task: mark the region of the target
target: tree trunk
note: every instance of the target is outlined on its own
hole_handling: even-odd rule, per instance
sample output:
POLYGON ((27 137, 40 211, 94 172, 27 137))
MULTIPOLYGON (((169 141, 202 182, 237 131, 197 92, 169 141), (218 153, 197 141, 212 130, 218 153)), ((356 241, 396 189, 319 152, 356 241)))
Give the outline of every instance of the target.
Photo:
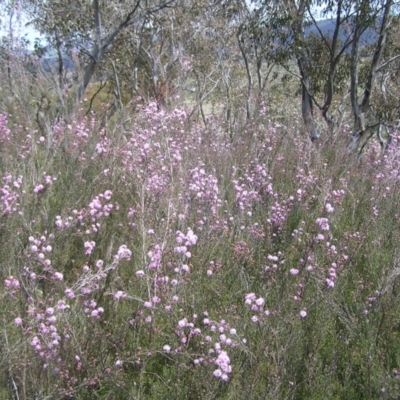
POLYGON ((387 34, 391 20, 390 13, 393 2, 392 0, 387 0, 384 6, 383 15, 378 39, 373 56, 364 91, 363 98, 360 105, 358 98, 358 92, 359 78, 358 74, 359 52, 359 44, 361 33, 359 26, 362 22, 363 16, 357 15, 355 34, 351 56, 351 101, 354 118, 354 131, 352 140, 348 147, 351 150, 355 149, 364 134, 368 129, 366 122, 366 113, 369 109, 372 91, 379 71, 379 65, 381 61, 386 42, 387 34))
POLYGON ((307 59, 302 49, 300 56, 298 58, 298 64, 302 79, 302 116, 308 133, 313 141, 318 139, 321 136, 315 126, 315 122, 313 113, 313 109, 312 90, 309 75, 307 71, 307 59))

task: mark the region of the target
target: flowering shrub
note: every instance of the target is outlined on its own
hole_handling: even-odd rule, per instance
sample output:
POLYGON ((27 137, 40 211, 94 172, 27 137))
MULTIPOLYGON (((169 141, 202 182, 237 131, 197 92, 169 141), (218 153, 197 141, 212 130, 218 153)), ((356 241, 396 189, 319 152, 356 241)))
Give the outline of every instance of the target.
POLYGON ((52 141, 47 141, 37 132, 11 126, 5 113, 0 114, 0 143, 9 150, 1 164, 1 276, 4 288, 0 297, 3 328, 0 394, 5 398, 208 398, 326 398, 328 392, 337 398, 359 398, 358 393, 368 393, 368 398, 378 398, 382 392, 395 399, 399 392, 396 333, 399 320, 397 248, 399 212, 398 149, 393 144, 384 157, 366 160, 362 168, 345 168, 338 149, 327 144, 314 148, 306 139, 295 135, 291 128, 266 121, 265 110, 260 119, 250 121, 244 133, 239 127, 233 136, 225 135, 219 118, 210 118, 207 128, 192 122, 184 110, 164 111, 152 103, 137 112, 132 121, 101 127, 94 114, 54 125, 52 141), (18 163, 7 155, 18 153, 18 163))

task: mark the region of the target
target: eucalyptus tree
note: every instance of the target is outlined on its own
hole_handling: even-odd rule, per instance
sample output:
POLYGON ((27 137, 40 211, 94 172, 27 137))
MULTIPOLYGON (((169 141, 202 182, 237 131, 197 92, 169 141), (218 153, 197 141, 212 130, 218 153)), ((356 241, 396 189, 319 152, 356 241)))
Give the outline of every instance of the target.
MULTIPOLYGON (((340 124, 340 118, 333 116, 332 105, 346 103, 345 98, 350 94, 351 104, 351 111, 354 117, 354 143, 356 144, 366 131, 375 124, 366 124, 365 120, 371 108, 371 96, 379 75, 383 69, 397 59, 383 61, 386 47, 386 40, 397 3, 392 0, 325 0, 288 0, 282 1, 262 0, 253 2, 261 17, 258 23, 270 32, 271 44, 275 50, 273 54, 277 62, 297 78, 301 86, 302 104, 302 114, 306 129, 314 141, 321 135, 316 126, 315 112, 317 108, 331 130, 340 124), (360 51, 367 46, 372 57, 360 57, 360 51), (318 20, 324 18, 328 27, 322 28, 318 20), (359 69, 366 71, 361 79, 359 69), (297 67, 293 68, 294 59, 297 67)), ((335 115, 342 115, 341 109, 337 106, 335 115)))
MULTIPOLYGON (((124 46, 128 47, 132 42, 134 47, 135 41, 127 42, 134 36, 139 42, 144 31, 149 31, 156 16, 175 6, 176 0, 128 0, 123 2, 114 0, 98 0, 58 1, 36 0, 20 0, 20 2, 11 2, 16 6, 22 7, 23 12, 30 25, 44 38, 45 46, 56 52, 57 66, 53 71, 58 77, 57 91, 61 102, 65 93, 66 71, 65 62, 66 58, 74 60, 74 79, 73 83, 76 103, 82 100, 88 87, 95 77, 100 78, 104 75, 110 76, 114 79, 108 79, 108 83, 112 82, 116 99, 121 102, 120 88, 116 65, 121 59, 120 49, 124 46)), ((145 58, 150 54, 138 51, 136 56, 145 58)), ((147 66, 151 64, 151 60, 146 59, 147 66)))
POLYGON ((376 120, 381 121, 378 131, 389 131, 394 128, 399 128, 400 116, 400 40, 400 16, 394 16, 391 22, 391 26, 388 32, 386 43, 381 62, 377 69, 377 74, 376 91, 373 102, 371 105, 371 110, 376 120))
POLYGON ((249 6, 244 2, 246 6, 242 7, 239 13, 237 24, 237 30, 236 34, 240 51, 242 56, 246 71, 247 77, 247 84, 246 113, 249 120, 253 115, 253 87, 256 87, 256 103, 259 107, 263 96, 263 92, 269 80, 273 68, 276 62, 275 57, 271 53, 273 38, 273 34, 270 27, 260 24, 263 17, 259 9, 255 9, 249 6), (254 74, 256 79, 252 78, 254 74))
MULTIPOLYGON (((373 2, 363 0, 357 1, 353 19, 354 31, 354 39, 352 44, 351 57, 351 102, 354 119, 354 131, 352 141, 348 147, 355 148, 358 144, 360 140, 369 130, 377 125, 380 126, 382 121, 376 120, 368 125, 367 116, 371 110, 371 105, 372 93, 380 71, 384 67, 382 63, 384 55, 387 39, 393 16, 392 11, 394 4, 394 0, 389 0, 373 2), (369 61, 361 95, 358 93, 360 81, 359 76, 360 54, 360 39, 362 34, 366 27, 371 25, 376 29, 378 37, 372 49, 372 57, 369 61)), ((394 59, 385 61, 385 64, 390 64, 394 59)))
POLYGON ((300 81, 302 94, 302 115, 307 130, 314 141, 320 136, 315 123, 313 112, 314 103, 313 98, 313 88, 310 74, 311 62, 309 53, 306 43, 305 28, 307 12, 311 5, 311 1, 307 0, 302 0, 298 1, 292 0, 279 1, 269 0, 253 1, 258 13, 258 23, 271 34, 269 35, 270 41, 268 51, 272 53, 278 63, 288 69, 292 74, 296 74, 300 81), (291 70, 289 64, 296 58, 299 74, 297 74, 291 70))

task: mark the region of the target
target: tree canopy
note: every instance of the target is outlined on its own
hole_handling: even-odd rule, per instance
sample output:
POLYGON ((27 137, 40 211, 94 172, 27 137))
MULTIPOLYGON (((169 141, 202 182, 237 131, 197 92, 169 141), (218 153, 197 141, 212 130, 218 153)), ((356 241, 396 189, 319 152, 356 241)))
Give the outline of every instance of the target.
MULTIPOLYGON (((291 97, 293 102, 299 101, 305 128, 312 140, 317 140, 323 132, 330 132, 342 124, 344 116, 350 113, 353 117, 353 133, 351 147, 357 147, 366 133, 395 126, 399 115, 399 97, 396 72, 399 61, 397 36, 399 3, 393 0, 357 1, 344 0, 328 1, 297 0, 274 1, 207 1, 175 0, 153 1, 57 1, 34 0, 2 1, 3 7, 11 17, 17 9, 45 39, 45 45, 36 44, 35 54, 40 58, 49 57, 49 49, 56 55, 52 63, 53 73, 59 77, 51 82, 58 97, 56 117, 65 116, 89 91, 91 97, 107 90, 108 111, 109 115, 138 97, 143 101, 156 100, 161 107, 168 107, 174 97, 193 89, 196 99, 194 113, 200 113, 205 123, 204 106, 206 102, 223 104, 228 122, 233 124, 239 107, 245 107, 248 120, 257 109, 269 83, 285 79, 293 82, 287 89, 300 96, 291 97), (66 60, 74 65, 72 69, 65 66, 66 60), (320 116, 325 123, 321 125, 320 116)), ((2 52, 5 58, 10 57, 13 50, 4 40, 2 52)))

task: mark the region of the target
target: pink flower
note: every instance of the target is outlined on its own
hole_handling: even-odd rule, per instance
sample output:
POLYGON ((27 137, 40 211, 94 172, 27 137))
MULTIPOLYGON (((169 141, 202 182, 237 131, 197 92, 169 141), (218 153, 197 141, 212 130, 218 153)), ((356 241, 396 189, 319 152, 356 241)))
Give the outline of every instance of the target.
POLYGON ((179 321, 178 322, 178 326, 181 328, 183 328, 187 326, 188 322, 189 321, 185 318, 179 321))
POLYGON ((187 247, 185 246, 178 246, 174 248, 174 252, 179 254, 183 254, 187 252, 187 247))
POLYGON ((213 373, 214 377, 219 378, 221 378, 222 374, 222 371, 220 369, 216 369, 213 373))
POLYGON ((325 207, 326 207, 327 212, 330 213, 334 212, 334 207, 329 203, 327 203, 325 207))
POLYGON ((328 222, 329 222, 327 218, 318 218, 316 221, 321 230, 325 231, 329 231, 330 227, 328 222))
POLYGON ((262 297, 258 298, 255 302, 256 305, 261 307, 262 306, 266 303, 265 302, 264 298, 260 298, 262 297))
POLYGON ((182 266, 182 270, 187 273, 190 273, 190 268, 187 264, 183 264, 182 266))
POLYGON ((171 349, 172 348, 168 345, 164 345, 163 347, 163 351, 167 353, 169 353, 171 349))
POLYGON ((18 317, 14 319, 14 323, 17 325, 21 325, 22 323, 22 319, 19 317, 18 317))
POLYGON ((8 288, 18 289, 20 286, 19 281, 15 278, 13 276, 9 276, 4 282, 4 286, 8 288))
POLYGON ((231 372, 230 359, 226 351, 221 351, 218 356, 216 360, 215 359, 215 364, 218 366, 221 371, 227 374, 228 374, 231 372))
POLYGON ((116 258, 118 261, 124 259, 128 261, 130 260, 132 253, 127 247, 126 245, 121 245, 118 250, 118 252, 116 256, 116 258))
POLYGON ((290 274, 293 275, 297 275, 299 272, 299 270, 294 268, 290 269, 290 274))
POLYGON ((303 318, 305 318, 307 316, 307 312, 305 310, 301 310, 300 312, 300 316, 303 318))
POLYGON ((61 301, 58 301, 57 306, 59 310, 65 310, 71 308, 69 307, 71 306, 67 305, 66 304, 63 300, 59 300, 61 301))
POLYGON ((126 298, 126 293, 122 291, 117 291, 114 295, 114 300, 118 301, 119 300, 122 298, 126 298))
POLYGON ((44 186, 41 184, 37 185, 34 189, 34 193, 39 193, 43 191, 44 191, 44 186))
POLYGON ((108 190, 104 192, 104 198, 109 201, 110 200, 112 195, 112 191, 108 190))
POLYGON ((59 272, 55 272, 54 274, 54 278, 57 280, 62 281, 63 279, 63 274, 59 272))
POLYGON ((328 278, 327 277, 326 282, 327 286, 331 288, 333 288, 335 285, 334 281, 328 278))
POLYGON ((75 297, 75 295, 72 289, 68 288, 67 288, 64 293, 65 293, 66 297, 69 299, 71 299, 75 297))
POLYGON ((95 246, 95 242, 93 241, 86 241, 84 244, 85 251, 85 255, 90 255, 92 252, 95 246))
POLYGON ((63 221, 62 221, 60 216, 56 216, 56 219, 55 224, 58 228, 62 228, 63 226, 63 221))
POLYGON ((245 304, 250 305, 252 304, 252 301, 256 299, 256 297, 255 293, 250 293, 245 296, 245 304))
POLYGON ((191 245, 195 245, 197 243, 198 237, 194 234, 192 229, 190 228, 188 228, 188 232, 185 239, 189 241, 191 245))

